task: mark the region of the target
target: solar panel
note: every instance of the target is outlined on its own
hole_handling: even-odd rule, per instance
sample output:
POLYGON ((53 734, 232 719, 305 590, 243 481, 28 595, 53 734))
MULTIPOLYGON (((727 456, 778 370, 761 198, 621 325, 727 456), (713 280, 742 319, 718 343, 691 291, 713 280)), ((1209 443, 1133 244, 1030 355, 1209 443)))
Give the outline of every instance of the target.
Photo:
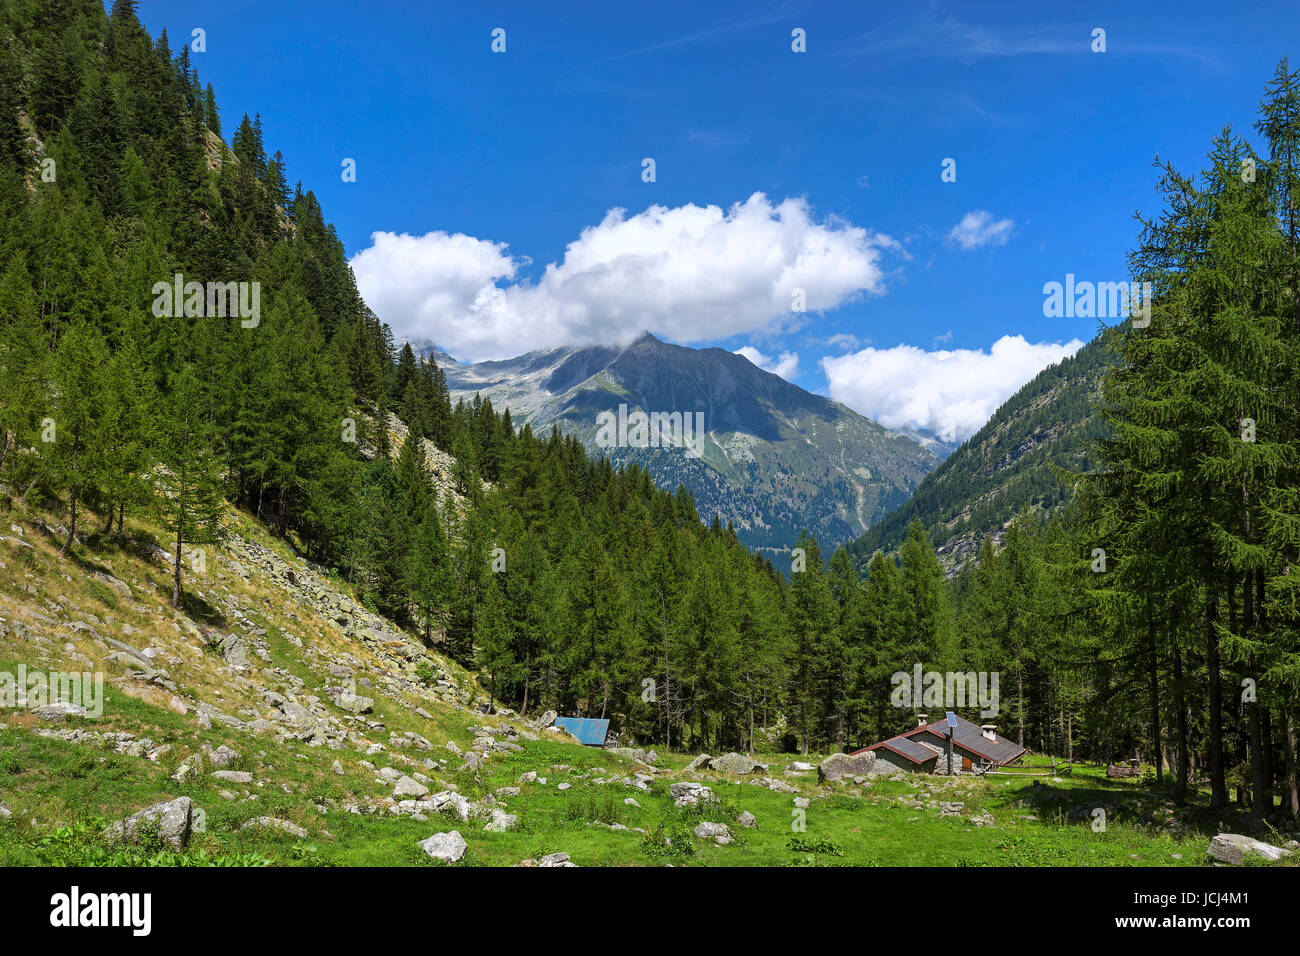
POLYGON ((559 717, 555 721, 556 725, 565 729, 585 745, 594 746, 604 746, 610 721, 606 719, 559 717))

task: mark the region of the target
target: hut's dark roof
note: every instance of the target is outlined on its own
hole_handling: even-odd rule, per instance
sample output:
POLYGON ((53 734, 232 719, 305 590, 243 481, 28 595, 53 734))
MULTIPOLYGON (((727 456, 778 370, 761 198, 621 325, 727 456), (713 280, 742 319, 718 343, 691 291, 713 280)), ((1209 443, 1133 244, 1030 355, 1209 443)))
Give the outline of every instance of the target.
MULTIPOLYGON (((911 729, 898 736, 872 744, 852 753, 859 753, 884 747, 918 764, 923 763, 936 756, 935 752, 920 744, 919 738, 942 749, 946 747, 949 730, 946 718, 911 729)), ((980 726, 957 715, 957 725, 953 732, 953 738, 955 745, 997 765, 1004 765, 1017 759, 1026 753, 1028 749, 1000 736, 995 741, 985 737, 980 726)))

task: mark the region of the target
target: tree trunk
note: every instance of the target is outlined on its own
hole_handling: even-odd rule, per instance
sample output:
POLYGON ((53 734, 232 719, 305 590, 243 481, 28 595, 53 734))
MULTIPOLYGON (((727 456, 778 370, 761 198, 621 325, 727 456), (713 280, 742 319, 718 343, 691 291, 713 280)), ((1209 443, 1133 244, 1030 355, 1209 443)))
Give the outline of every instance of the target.
POLYGON ((1150 727, 1153 753, 1156 764, 1156 782, 1163 782, 1163 758, 1161 740, 1159 700, 1159 682, 1156 626, 1149 597, 1146 608, 1148 636, 1150 644, 1150 662, 1149 681, 1150 703, 1150 727))
MULTIPOLYGON (((1186 798, 1189 785, 1190 772, 1188 730, 1188 719, 1185 689, 1183 682, 1181 650, 1175 637, 1173 644, 1173 673, 1175 697, 1177 749, 1177 766, 1174 799, 1181 804, 1186 798)), ((1173 631, 1176 636, 1176 624, 1173 631)))
POLYGON ((1295 711, 1291 708, 1284 706, 1282 710, 1285 771, 1283 794, 1283 810, 1300 819, 1300 777, 1297 770, 1297 748, 1295 711))
POLYGON ((64 555, 69 553, 72 544, 75 537, 77 514, 77 494, 75 486, 70 490, 69 497, 69 529, 67 538, 59 552, 64 555))
POLYGON ((1220 667, 1220 650, 1217 629, 1218 593, 1212 585, 1209 592, 1205 620, 1205 636, 1207 647, 1208 686, 1209 698, 1209 730, 1208 753, 1212 792, 1210 809, 1220 810, 1227 807, 1228 801, 1224 770, 1223 749, 1222 691, 1220 667))
POLYGON ((1024 747, 1024 716, 1025 712, 1024 699, 1023 666, 1018 664, 1017 671, 1018 693, 1018 746, 1024 747))
POLYGON ((182 527, 183 523, 178 513, 173 568, 173 581, 172 608, 179 608, 181 599, 181 579, 182 541, 182 527))

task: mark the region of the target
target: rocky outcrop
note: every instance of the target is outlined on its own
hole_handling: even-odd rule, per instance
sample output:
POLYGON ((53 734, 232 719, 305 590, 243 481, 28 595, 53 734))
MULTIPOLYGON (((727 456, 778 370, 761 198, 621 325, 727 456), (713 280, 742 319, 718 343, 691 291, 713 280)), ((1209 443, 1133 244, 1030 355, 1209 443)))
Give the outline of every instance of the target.
POLYGON ((1212 839, 1207 849, 1208 856, 1220 862, 1232 865, 1239 865, 1249 856, 1257 856, 1269 861, 1276 861, 1290 855, 1292 851, 1269 844, 1241 834, 1231 833, 1220 833, 1212 839))
POLYGON ((712 759, 708 763, 709 768, 715 771, 739 775, 745 775, 758 772, 767 772, 767 766, 758 763, 744 754, 732 752, 712 759))
POLYGON ((284 833, 297 838, 304 838, 308 835, 306 830, 289 821, 280 818, 265 816, 261 816, 249 820, 241 826, 239 830, 272 830, 284 833))
POLYGON ((462 859, 467 849, 467 843, 458 831, 453 831, 438 833, 417 844, 429 857, 449 863, 454 863, 462 859))
POLYGON ((719 845, 726 845, 733 842, 734 838, 729 827, 722 823, 714 822, 701 822, 694 829, 693 834, 697 839, 711 840, 719 845))
POLYGON ((192 803, 189 797, 181 797, 173 800, 157 803, 125 819, 109 826, 104 832, 104 838, 110 842, 137 842, 148 834, 156 832, 159 839, 172 850, 182 850, 187 844, 191 835, 192 819, 192 803))
POLYGON ((872 750, 860 754, 852 755, 841 753, 833 754, 818 765, 818 780, 824 783, 845 777, 864 776, 872 775, 876 762, 876 755, 872 750))

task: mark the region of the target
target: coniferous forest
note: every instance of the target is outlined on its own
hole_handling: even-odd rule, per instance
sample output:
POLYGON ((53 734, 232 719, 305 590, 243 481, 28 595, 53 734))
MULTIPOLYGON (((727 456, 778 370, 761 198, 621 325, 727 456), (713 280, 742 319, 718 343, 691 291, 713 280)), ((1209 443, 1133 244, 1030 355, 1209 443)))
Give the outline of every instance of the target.
POLYGON ((231 506, 352 587, 367 606, 472 671, 491 700, 528 716, 546 710, 612 719, 622 740, 680 750, 820 752, 858 748, 914 725, 914 713, 890 705, 891 674, 924 669, 1001 674, 1000 733, 1040 753, 1109 763, 1138 756, 1179 789, 1209 788, 1214 806, 1300 815, 1296 750, 1300 708, 1300 72, 1283 60, 1262 87, 1258 115, 1208 137, 1202 169, 1157 168, 1158 188, 1135 225, 1131 272, 1156 290, 1149 323, 1121 322, 1099 330, 1106 362, 1088 412, 1101 421, 1082 472, 1044 464, 1028 508, 953 577, 946 576, 926 527, 916 518, 870 555, 800 536, 779 561, 747 551, 723 518, 698 514, 688 488, 658 489, 641 467, 615 468, 558 431, 538 435, 484 398, 451 402, 442 369, 403 343, 361 298, 341 242, 318 200, 252 116, 221 116, 219 92, 201 78, 188 48, 145 31, 130 0, 0 0, 0 479, 10 499, 60 515, 63 551, 75 557, 82 534, 130 540, 142 520, 162 526, 173 561, 173 606, 192 600, 184 549, 221 543, 231 506), (207 314, 211 291, 159 315, 157 284, 258 283, 259 315, 207 314), (421 439, 455 461, 439 472, 421 439))

